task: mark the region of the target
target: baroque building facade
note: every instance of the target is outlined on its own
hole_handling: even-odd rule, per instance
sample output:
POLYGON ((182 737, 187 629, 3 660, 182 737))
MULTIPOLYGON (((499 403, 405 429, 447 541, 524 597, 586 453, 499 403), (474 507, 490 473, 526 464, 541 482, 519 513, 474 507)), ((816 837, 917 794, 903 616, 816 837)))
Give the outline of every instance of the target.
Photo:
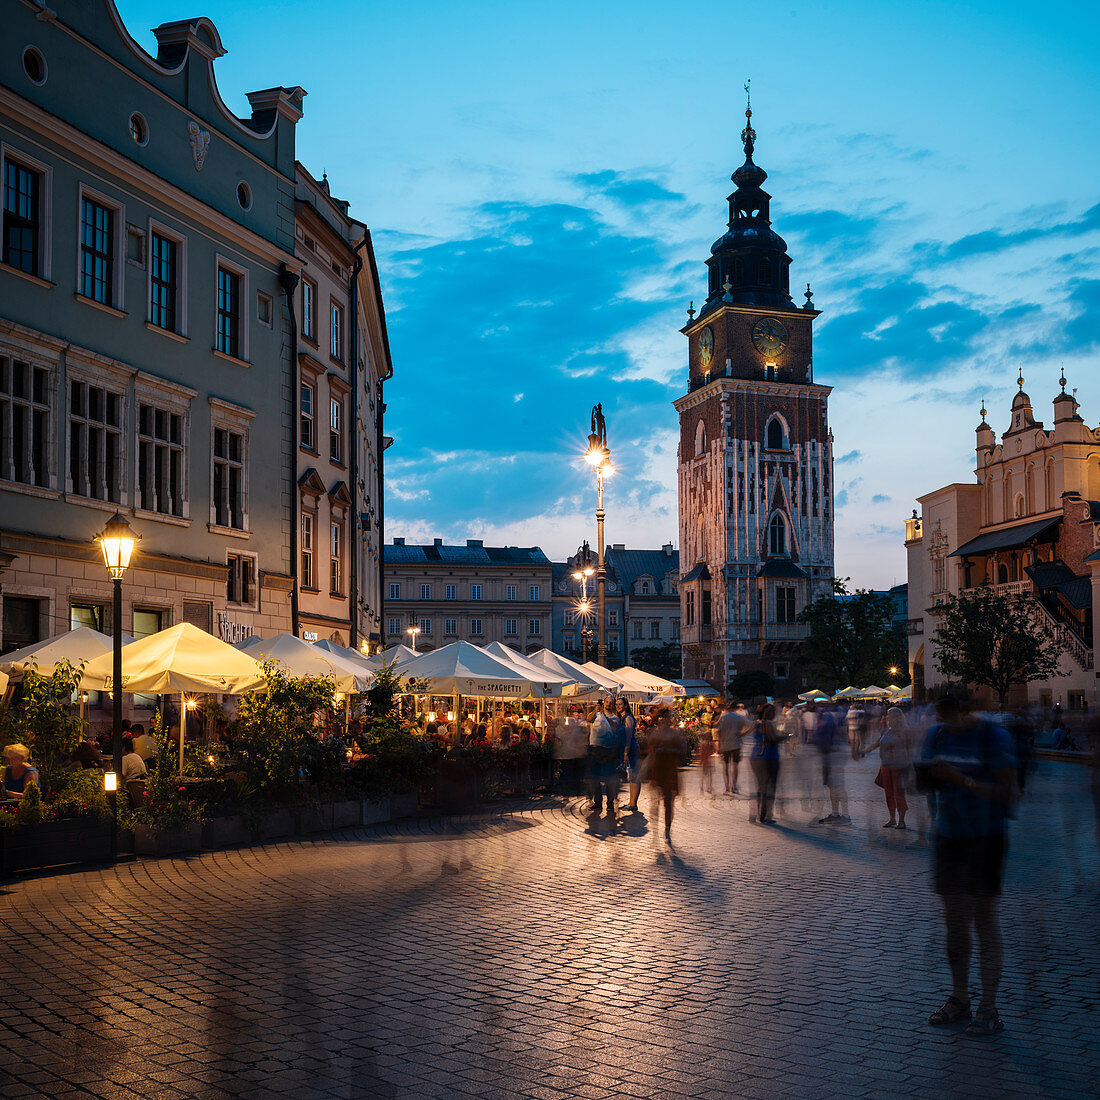
POLYGON ((412 544, 399 537, 384 547, 385 598, 384 603, 385 645, 414 643, 408 627, 416 628, 415 647, 423 652, 460 640, 483 646, 498 641, 524 654, 551 647, 552 564, 539 547, 486 546, 483 540, 467 539, 464 546, 447 544, 439 537, 430 544, 412 544))
POLYGON ((770 226, 770 195, 761 188, 768 175, 752 161, 756 136, 748 108, 743 138, 746 161, 732 176, 728 230, 711 248, 707 297, 697 317, 693 308, 683 332, 688 341, 688 392, 674 403, 679 415, 678 483, 680 539, 680 613, 684 676, 703 679, 722 691, 736 672, 760 668, 776 678, 778 692, 791 695, 807 686, 794 654, 806 630, 797 620, 805 605, 833 590, 833 458, 827 406, 831 388, 814 382, 812 328, 819 311, 813 308, 809 284, 802 307, 790 297, 787 245, 770 226))
POLYGON ((1100 430, 1086 424, 1063 376, 1053 403, 1053 427, 1037 420, 1021 374, 1011 405, 1008 426, 999 439, 988 422, 984 404, 976 434, 975 481, 949 484, 917 499, 920 507, 906 523, 909 661, 916 697, 934 694, 946 685, 931 643, 939 618, 936 606, 950 596, 987 586, 997 593, 1025 595, 1037 623, 1066 642, 1058 677, 1015 688, 1009 703, 1082 710, 1097 703, 1094 607, 1100 581, 1100 430))
MULTIPOLYGON (((279 86, 250 93, 251 116, 234 116, 218 94, 214 62, 226 52, 214 24, 202 17, 156 27, 156 57, 131 38, 111 0, 61 0, 50 8, 3 0, 6 49, 0 53, 0 183, 3 189, 3 246, 0 269, 0 649, 9 650, 80 624, 110 631, 111 586, 93 538, 117 509, 142 538, 123 586, 123 630, 140 637, 183 620, 228 639, 298 628, 296 453, 295 294, 303 268, 319 262, 302 247, 311 179, 295 161, 295 128, 302 114, 303 88, 279 86), (74 95, 72 73, 95 94, 74 95)), ((376 456, 381 383, 389 367, 380 297, 365 285, 359 289, 364 373, 358 405, 376 456)), ((372 516, 374 546, 381 520, 375 460, 363 458, 355 486, 347 474, 345 511, 372 516)), ((339 205, 317 202, 321 220, 349 242, 339 261, 350 273, 355 242, 364 236, 339 205)), ((380 632, 378 569, 358 594, 376 610, 362 613, 362 633, 380 632)), ((342 577, 338 618, 350 623, 349 591, 342 577)), ((348 559, 355 524, 347 521, 348 559)), ((376 286, 373 257, 364 257, 376 286)), ((370 577, 368 549, 361 575, 370 577)))

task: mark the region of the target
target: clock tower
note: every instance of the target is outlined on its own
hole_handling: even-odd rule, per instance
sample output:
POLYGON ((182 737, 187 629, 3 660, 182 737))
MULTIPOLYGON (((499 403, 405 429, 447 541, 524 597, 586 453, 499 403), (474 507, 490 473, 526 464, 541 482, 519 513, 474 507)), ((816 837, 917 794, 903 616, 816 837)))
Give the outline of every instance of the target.
POLYGON ((729 199, 728 231, 711 246, 707 297, 697 317, 693 308, 682 331, 688 340, 688 392, 674 403, 680 418, 678 465, 680 548, 681 639, 684 677, 706 679, 722 691, 737 672, 759 668, 775 678, 777 695, 792 697, 808 687, 795 652, 806 631, 797 620, 806 604, 833 590, 833 490, 832 443, 827 417, 828 387, 814 383, 812 347, 814 310, 808 283, 803 306, 794 305, 789 292, 790 259, 785 242, 771 227, 765 171, 753 163, 755 139, 750 105, 742 135, 746 161, 731 177, 736 187, 729 199))

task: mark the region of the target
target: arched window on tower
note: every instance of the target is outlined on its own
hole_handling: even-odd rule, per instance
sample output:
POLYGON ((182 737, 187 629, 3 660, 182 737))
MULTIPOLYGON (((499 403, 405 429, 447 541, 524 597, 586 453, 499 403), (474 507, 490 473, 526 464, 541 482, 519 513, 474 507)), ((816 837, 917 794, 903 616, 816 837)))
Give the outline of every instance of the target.
POLYGON ((734 259, 732 266, 732 271, 731 280, 734 285, 741 285, 744 279, 743 270, 743 261, 740 259, 734 259))
POLYGON ((772 269, 770 261, 765 259, 760 261, 759 272, 760 284, 767 286, 772 285, 772 269))
POLYGON ((1017 493, 1014 500, 1013 509, 1013 518, 1021 518, 1025 513, 1025 504, 1024 495, 1020 493, 1017 493))
POLYGON ((770 450, 785 450, 789 449, 786 426, 782 418, 774 413, 767 423, 765 438, 765 447, 770 450))
POLYGON ((1053 459, 1048 459, 1045 466, 1045 506, 1046 510, 1053 510, 1056 506, 1055 496, 1054 471, 1054 464, 1053 459))
POLYGON ((787 530, 784 518, 777 512, 769 523, 769 552, 773 555, 787 555, 787 530))
POLYGON ((703 454, 706 446, 706 431, 704 421, 700 420, 697 425, 695 436, 695 456, 699 456, 703 454))

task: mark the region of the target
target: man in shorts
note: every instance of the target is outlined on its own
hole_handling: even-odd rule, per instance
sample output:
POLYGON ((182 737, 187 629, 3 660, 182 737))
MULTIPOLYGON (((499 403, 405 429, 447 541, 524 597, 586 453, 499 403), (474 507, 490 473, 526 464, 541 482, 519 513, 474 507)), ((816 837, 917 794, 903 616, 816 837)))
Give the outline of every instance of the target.
POLYGON ((931 1014, 928 1022, 936 1026, 968 1022, 967 1036, 989 1037, 1005 1029, 995 1006, 1002 966, 1002 946, 997 906, 1006 851, 1006 821, 1016 796, 1016 760, 1012 737, 1006 730, 972 714, 968 700, 958 695, 942 698, 936 706, 940 723, 931 727, 917 766, 918 784, 935 793, 934 846, 934 886, 942 901, 948 961, 952 979, 952 993, 943 1006, 931 1014), (970 1012, 969 977, 972 929, 976 932, 979 945, 981 996, 976 1013, 970 1012))
POLYGON ((718 749, 722 756, 725 793, 732 794, 738 791, 737 785, 739 765, 741 758, 741 743, 751 724, 741 704, 736 707, 727 704, 723 709, 716 725, 718 749))

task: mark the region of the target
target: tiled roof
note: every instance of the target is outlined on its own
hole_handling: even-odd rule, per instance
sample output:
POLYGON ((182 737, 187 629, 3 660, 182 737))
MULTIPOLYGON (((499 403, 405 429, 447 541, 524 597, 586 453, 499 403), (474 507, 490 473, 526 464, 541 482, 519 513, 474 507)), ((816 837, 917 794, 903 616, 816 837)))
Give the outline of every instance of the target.
POLYGON ((463 546, 440 544, 406 544, 402 545, 386 544, 383 548, 383 555, 386 565, 434 563, 475 564, 490 564, 497 563, 548 567, 552 564, 539 547, 507 547, 463 546))
POLYGON ((625 589, 631 589, 637 579, 642 576, 649 576, 660 582, 668 572, 679 573, 679 551, 674 549, 667 555, 663 549, 649 550, 619 550, 612 548, 605 551, 605 559, 625 589))

